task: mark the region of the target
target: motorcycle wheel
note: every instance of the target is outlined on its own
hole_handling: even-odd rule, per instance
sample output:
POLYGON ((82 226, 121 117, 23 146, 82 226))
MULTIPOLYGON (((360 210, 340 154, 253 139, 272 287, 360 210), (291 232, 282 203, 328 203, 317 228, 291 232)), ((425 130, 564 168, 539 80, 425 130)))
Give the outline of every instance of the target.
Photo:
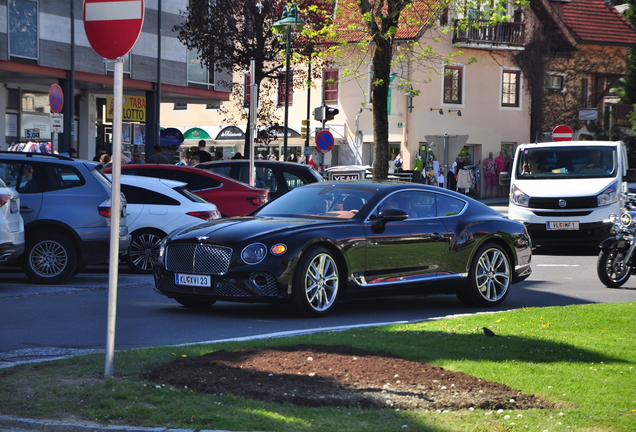
POLYGON ((600 252, 597 262, 597 271, 600 281, 606 286, 610 288, 618 288, 627 282, 631 274, 631 265, 624 265, 622 261, 625 255, 625 251, 615 248, 611 248, 609 249, 605 249, 600 252))

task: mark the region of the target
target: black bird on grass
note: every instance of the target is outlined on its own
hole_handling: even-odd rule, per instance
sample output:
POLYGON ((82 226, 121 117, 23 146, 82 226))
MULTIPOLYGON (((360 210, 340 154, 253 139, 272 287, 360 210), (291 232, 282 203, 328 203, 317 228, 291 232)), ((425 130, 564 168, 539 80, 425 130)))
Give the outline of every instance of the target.
POLYGON ((485 335, 489 337, 493 337, 497 335, 492 331, 486 327, 483 327, 483 331, 485 335))

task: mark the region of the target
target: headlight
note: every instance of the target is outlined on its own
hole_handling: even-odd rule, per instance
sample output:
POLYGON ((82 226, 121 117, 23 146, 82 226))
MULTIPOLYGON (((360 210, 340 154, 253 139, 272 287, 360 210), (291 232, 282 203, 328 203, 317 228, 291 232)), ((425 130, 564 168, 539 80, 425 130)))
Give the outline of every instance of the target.
POLYGON ((158 256, 157 258, 159 262, 163 262, 164 257, 166 248, 167 240, 167 235, 160 243, 159 247, 158 256))
POLYGON ((615 182, 597 196, 597 205, 600 207, 609 205, 614 203, 618 201, 619 196, 618 191, 618 184, 619 183, 615 182))
POLYGON ((244 248, 241 253, 241 257, 243 261, 247 264, 252 265, 260 263, 265 257, 267 253, 267 249, 264 244, 258 243, 254 243, 244 248))
POLYGON ((613 213, 609 215, 609 219, 612 224, 616 223, 619 218, 618 217, 616 214, 613 213))
POLYGON ((527 207, 529 204, 529 199, 531 198, 520 189, 513 184, 511 190, 511 199, 513 203, 519 206, 522 206, 527 207))
POLYGON ((624 227, 629 228, 634 228, 636 225, 636 212, 626 212, 621 215, 621 223, 624 227))

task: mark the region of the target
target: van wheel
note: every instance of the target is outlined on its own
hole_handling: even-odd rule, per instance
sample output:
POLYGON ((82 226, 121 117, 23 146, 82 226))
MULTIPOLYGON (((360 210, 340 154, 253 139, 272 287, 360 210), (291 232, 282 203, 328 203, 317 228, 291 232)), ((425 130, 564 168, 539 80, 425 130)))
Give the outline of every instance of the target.
POLYGON ((61 234, 57 233, 47 233, 45 234, 40 232, 31 236, 38 239, 28 241, 26 247, 23 257, 23 269, 28 277, 35 283, 44 284, 55 284, 63 282, 73 276, 75 272, 77 264, 77 252, 73 244, 68 238, 61 234))

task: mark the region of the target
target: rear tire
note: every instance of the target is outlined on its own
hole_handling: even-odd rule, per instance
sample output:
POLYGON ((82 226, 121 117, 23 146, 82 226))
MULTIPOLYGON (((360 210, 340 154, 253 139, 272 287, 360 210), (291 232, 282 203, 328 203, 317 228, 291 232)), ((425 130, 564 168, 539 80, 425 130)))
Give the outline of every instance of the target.
POLYGON ((493 307, 502 303, 508 295, 512 279, 512 271, 510 263, 510 259, 502 247, 494 243, 489 243, 481 247, 477 252, 474 257, 470 267, 467 286, 461 291, 456 294, 461 302, 469 306, 480 307, 493 307))
POLYGON ((317 247, 306 252, 300 260, 297 266, 293 281, 292 294, 294 310, 301 315, 311 317, 322 317, 331 312, 340 292, 340 283, 339 268, 336 259, 330 251, 325 248, 317 247))
POLYGON ((600 251, 597 261, 597 273, 600 280, 604 285, 610 288, 617 288, 625 284, 630 277, 632 268, 631 265, 624 265, 622 261, 625 255, 625 251, 614 248, 606 249, 600 251))
POLYGON ((23 269, 26 274, 33 282, 41 284, 57 284, 65 281, 75 274, 77 263, 77 252, 73 243, 66 237, 62 234, 56 233, 47 233, 39 232, 31 235, 38 238, 35 240, 28 240, 22 262, 23 269))

